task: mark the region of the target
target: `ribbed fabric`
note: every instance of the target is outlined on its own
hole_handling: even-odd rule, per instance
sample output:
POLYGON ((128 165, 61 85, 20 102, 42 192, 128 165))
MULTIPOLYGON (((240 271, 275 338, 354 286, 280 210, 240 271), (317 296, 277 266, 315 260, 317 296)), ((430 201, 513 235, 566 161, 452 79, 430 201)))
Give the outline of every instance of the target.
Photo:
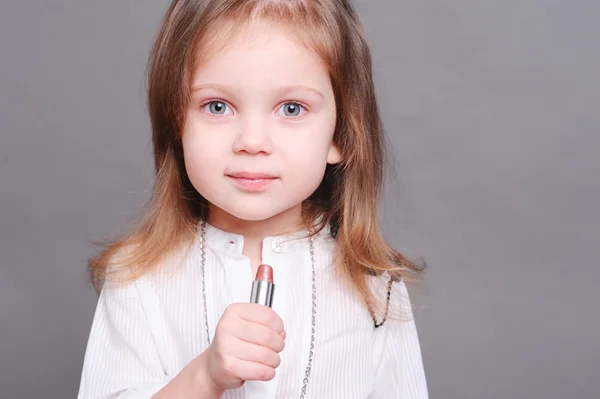
MULTIPOLYGON (((105 286, 100 295, 84 360, 79 398, 149 398, 163 387, 208 346, 202 297, 200 261, 200 244, 198 239, 189 250, 170 257, 155 273, 149 274, 126 286, 105 286)), ((317 301, 316 337, 312 368, 306 397, 324 399, 405 398, 422 399, 428 396, 418 337, 414 321, 389 320, 377 330, 363 302, 339 277, 333 264, 335 242, 326 229, 315 237, 317 301)), ((286 344, 275 378, 269 382, 248 381, 239 389, 226 391, 222 398, 232 399, 299 398, 309 356, 312 300, 312 275, 308 239, 295 235, 283 237, 268 237, 263 240, 263 262, 273 266, 276 287, 273 308, 283 319, 287 335, 286 344)), ((228 305, 237 302, 248 302, 253 278, 249 259, 242 255, 243 236, 227 233, 207 224, 206 284, 209 332, 212 341, 216 325, 228 305)), ((398 282, 393 285, 392 307, 403 308, 406 315, 412 315, 405 284, 398 282)), ((384 297, 386 293, 386 277, 372 278, 373 287, 384 297)))

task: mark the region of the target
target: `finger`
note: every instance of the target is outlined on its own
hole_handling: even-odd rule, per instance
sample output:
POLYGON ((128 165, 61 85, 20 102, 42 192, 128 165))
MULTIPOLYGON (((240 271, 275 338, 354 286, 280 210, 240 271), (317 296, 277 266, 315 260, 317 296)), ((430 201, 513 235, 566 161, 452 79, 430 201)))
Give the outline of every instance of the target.
POLYGON ((284 328, 283 321, 279 315, 271 308, 258 304, 249 303, 239 309, 238 317, 250 322, 262 324, 272 329, 278 333, 282 332, 284 328))
POLYGON ((274 378, 275 374, 275 369, 266 365, 259 363, 238 359, 231 359, 232 364, 228 367, 236 377, 244 381, 253 380, 268 381, 274 378))
POLYGON ((276 369, 280 364, 281 360, 279 355, 271 349, 264 346, 259 345, 240 340, 237 340, 233 345, 235 346, 231 350, 231 354, 241 360, 249 361, 259 363, 276 369))
POLYGON ((280 333, 282 334, 280 334, 283 339, 285 340, 287 335, 285 329, 280 333))
POLYGON ((285 343, 284 339, 281 335, 270 328, 260 324, 244 321, 243 322, 241 328, 237 329, 235 335, 239 339, 246 342, 266 347, 278 353, 284 349, 285 343))

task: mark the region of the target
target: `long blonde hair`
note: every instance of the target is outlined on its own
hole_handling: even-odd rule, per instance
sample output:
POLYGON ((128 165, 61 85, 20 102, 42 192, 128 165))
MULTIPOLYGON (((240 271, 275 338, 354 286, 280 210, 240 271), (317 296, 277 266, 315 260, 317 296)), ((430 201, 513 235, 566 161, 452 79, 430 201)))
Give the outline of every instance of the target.
POLYGON ((133 280, 155 268, 164 256, 183 244, 192 242, 197 234, 197 224, 207 216, 208 203, 190 184, 184 165, 181 137, 189 100, 192 75, 203 55, 197 50, 214 38, 209 35, 210 28, 227 26, 226 22, 234 22, 232 30, 255 19, 284 24, 298 34, 298 40, 318 53, 328 67, 336 102, 337 120, 333 140, 342 153, 343 161, 337 165, 328 165, 322 183, 303 205, 304 213, 316 232, 328 224, 336 239, 342 274, 362 296, 371 310, 385 293, 371 293, 367 276, 388 272, 393 278, 412 281, 418 278, 423 267, 393 249, 382 236, 377 215, 384 173, 385 156, 384 135, 375 94, 370 52, 361 23, 349 0, 174 0, 167 11, 154 44, 148 64, 148 102, 151 121, 156 177, 152 197, 145 215, 128 235, 107 244, 105 249, 89 263, 91 277, 97 289, 107 279, 133 280), (115 262, 127 269, 126 278, 121 273, 117 278, 115 262))

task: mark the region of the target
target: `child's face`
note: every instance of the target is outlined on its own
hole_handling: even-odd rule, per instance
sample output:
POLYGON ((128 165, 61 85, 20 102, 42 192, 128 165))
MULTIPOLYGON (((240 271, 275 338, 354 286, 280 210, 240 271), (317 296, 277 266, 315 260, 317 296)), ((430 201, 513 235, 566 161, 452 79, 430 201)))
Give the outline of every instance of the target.
POLYGON ((183 136, 183 148, 187 173, 196 190, 213 205, 240 219, 256 221, 297 212, 299 217, 302 202, 316 190, 323 178, 326 164, 341 162, 340 152, 332 143, 336 117, 335 101, 327 69, 320 58, 300 45, 281 26, 252 24, 224 48, 205 61, 193 76, 192 95, 183 136), (271 179, 255 181, 232 176, 245 173, 269 175, 271 179))

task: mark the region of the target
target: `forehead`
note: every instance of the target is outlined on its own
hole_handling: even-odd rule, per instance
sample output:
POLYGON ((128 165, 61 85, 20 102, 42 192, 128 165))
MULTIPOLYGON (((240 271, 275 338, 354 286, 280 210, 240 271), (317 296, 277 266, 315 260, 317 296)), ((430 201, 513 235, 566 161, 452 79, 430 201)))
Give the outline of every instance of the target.
POLYGON ((264 45, 269 38, 268 32, 277 32, 282 33, 289 37, 290 41, 310 53, 320 54, 321 61, 325 61, 325 51, 328 45, 323 46, 322 40, 315 35, 307 25, 302 26, 298 23, 294 23, 287 21, 275 21, 263 18, 237 19, 221 18, 212 22, 196 43, 193 64, 194 69, 204 63, 217 54, 240 48, 250 49, 254 46, 264 45))
POLYGON ((287 74, 291 77, 309 77, 313 75, 324 75, 328 78, 327 66, 311 44, 310 37, 301 29, 296 29, 286 24, 263 21, 254 21, 240 24, 233 21, 226 21, 209 30, 196 48, 196 54, 192 80, 222 78, 227 76, 245 79, 251 76, 258 78, 267 75, 277 79, 287 74))

